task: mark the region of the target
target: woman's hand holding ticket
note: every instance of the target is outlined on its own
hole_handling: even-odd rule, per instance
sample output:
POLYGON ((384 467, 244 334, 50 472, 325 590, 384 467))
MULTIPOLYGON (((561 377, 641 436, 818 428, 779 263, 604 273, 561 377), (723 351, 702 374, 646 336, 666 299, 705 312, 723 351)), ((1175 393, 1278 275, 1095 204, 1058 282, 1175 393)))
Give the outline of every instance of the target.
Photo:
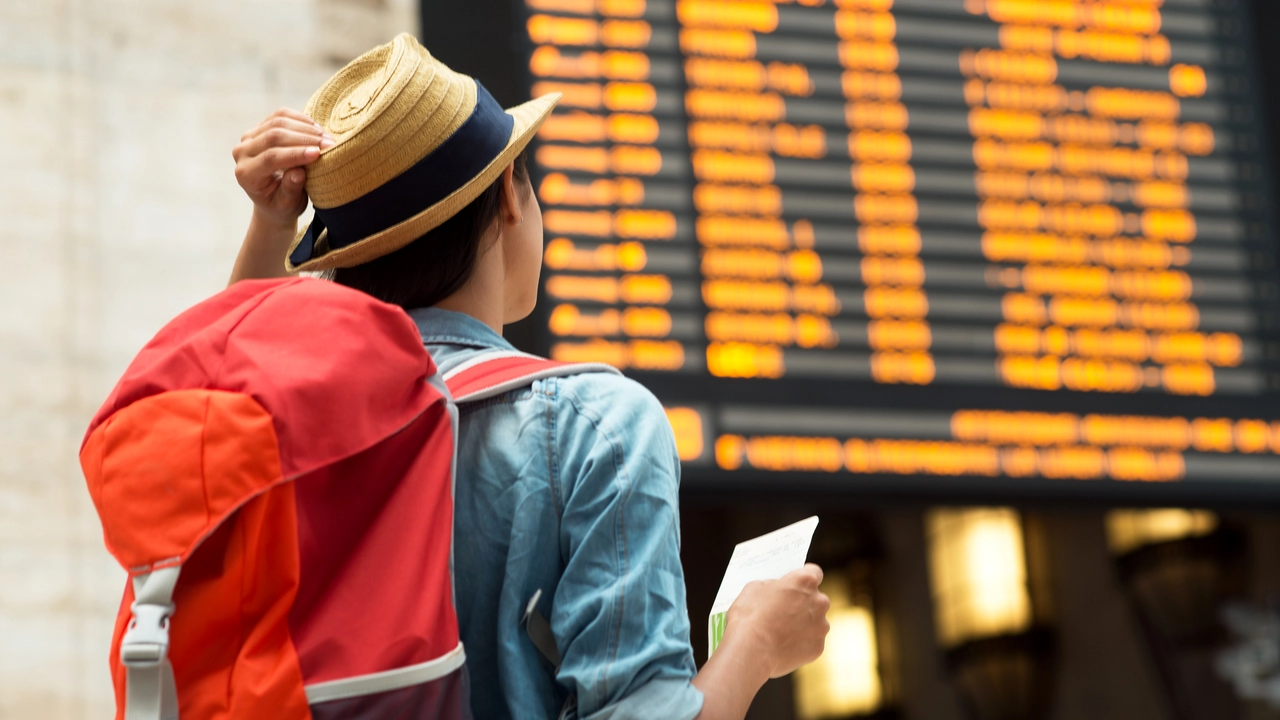
POLYGON ((829 629, 826 614, 830 606, 829 598, 818 589, 824 573, 817 565, 808 564, 777 579, 747 583, 728 610, 728 621, 721 644, 692 682, 704 695, 704 706, 696 720, 742 720, 754 695, 767 679, 785 675, 821 656, 829 629))
POLYGON ((824 575, 817 565, 811 563, 776 580, 757 581, 747 584, 730 609, 724 644, 735 641, 738 635, 745 635, 744 640, 758 647, 769 664, 768 678, 781 677, 816 659, 822 654, 829 625, 825 617, 830 605, 828 597, 817 589, 824 575))

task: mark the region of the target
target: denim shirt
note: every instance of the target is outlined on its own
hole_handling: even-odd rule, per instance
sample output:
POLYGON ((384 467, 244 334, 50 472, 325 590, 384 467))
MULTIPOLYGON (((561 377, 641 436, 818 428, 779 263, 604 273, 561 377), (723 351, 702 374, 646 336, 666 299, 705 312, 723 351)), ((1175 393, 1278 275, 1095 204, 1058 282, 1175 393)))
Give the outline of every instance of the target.
MULTIPOLYGON (((472 708, 476 720, 555 720, 568 693, 576 693, 579 718, 586 720, 690 720, 700 712, 704 698, 690 683, 696 669, 690 643, 683 574, 679 556, 678 464, 672 431, 656 398, 636 382, 613 374, 589 373, 543 380, 493 399, 461 405, 455 497, 454 557, 456 602, 471 681, 472 708), (526 602, 541 589, 540 611, 549 619, 563 663, 558 672, 539 654, 519 624, 526 602)), ((471 316, 433 308, 412 311, 427 348, 442 373, 486 351, 514 349, 501 336, 471 316)))

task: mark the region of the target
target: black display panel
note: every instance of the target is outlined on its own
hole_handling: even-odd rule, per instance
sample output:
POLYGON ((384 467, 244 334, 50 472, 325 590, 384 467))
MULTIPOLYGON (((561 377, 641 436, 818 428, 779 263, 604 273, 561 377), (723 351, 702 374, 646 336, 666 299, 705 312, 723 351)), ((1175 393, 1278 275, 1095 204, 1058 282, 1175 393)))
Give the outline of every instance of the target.
POLYGON ((531 159, 547 237, 542 294, 530 348, 558 359, 611 362, 652 389, 669 410, 689 485, 927 489, 992 488, 1114 497, 1141 483, 1147 498, 1189 491, 1280 497, 1280 413, 1275 406, 1277 298, 1265 102, 1247 3, 1200 0, 808 0, 790 3, 725 0, 528 0, 515 6, 516 54, 532 95, 558 91, 565 97, 540 134, 531 159))

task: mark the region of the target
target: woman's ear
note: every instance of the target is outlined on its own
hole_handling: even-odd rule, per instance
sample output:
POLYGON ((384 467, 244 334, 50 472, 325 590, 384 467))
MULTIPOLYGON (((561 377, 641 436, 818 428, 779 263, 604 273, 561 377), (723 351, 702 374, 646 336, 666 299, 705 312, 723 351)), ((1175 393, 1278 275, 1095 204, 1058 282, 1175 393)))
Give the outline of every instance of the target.
POLYGON ((501 181, 501 209, 504 222, 510 225, 519 225, 523 220, 523 211, 521 205, 520 197, 514 184, 514 163, 507 165, 500 177, 501 181))

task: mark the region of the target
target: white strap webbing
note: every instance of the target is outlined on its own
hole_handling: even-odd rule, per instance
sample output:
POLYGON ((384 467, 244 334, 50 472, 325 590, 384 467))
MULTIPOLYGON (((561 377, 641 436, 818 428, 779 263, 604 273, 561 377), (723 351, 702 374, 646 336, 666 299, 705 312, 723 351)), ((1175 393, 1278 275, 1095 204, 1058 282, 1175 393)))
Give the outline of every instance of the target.
POLYGON ((174 566, 133 577, 135 600, 131 607, 133 615, 121 644, 121 661, 126 669, 126 697, 125 720, 178 720, 178 708, 176 688, 172 666, 168 658, 169 640, 169 618, 174 612, 172 597, 180 572, 180 566, 174 566))
POLYGON ((466 657, 463 645, 460 641, 454 649, 440 657, 418 664, 380 672, 317 683, 305 686, 305 693, 309 704, 313 705, 334 700, 365 696, 423 684, 442 678, 456 671, 464 665, 466 657))

